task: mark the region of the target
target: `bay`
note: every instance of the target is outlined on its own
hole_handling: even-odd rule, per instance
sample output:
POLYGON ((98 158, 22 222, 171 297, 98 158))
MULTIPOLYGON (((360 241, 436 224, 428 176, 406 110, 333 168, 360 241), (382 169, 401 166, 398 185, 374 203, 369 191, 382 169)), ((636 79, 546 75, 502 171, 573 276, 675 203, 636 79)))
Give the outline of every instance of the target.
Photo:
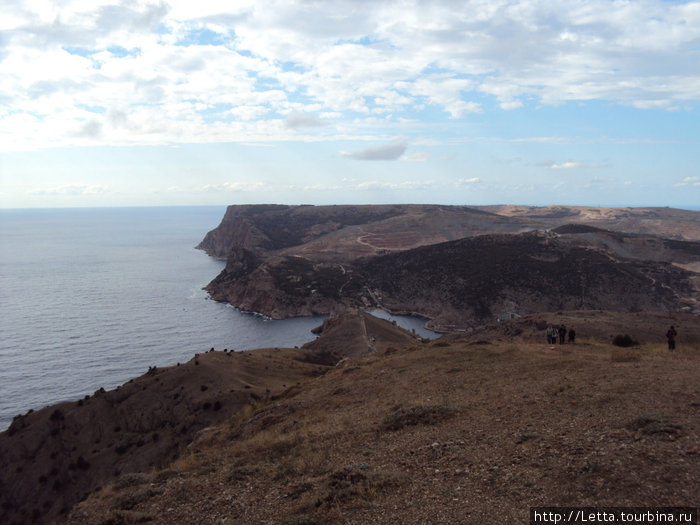
POLYGON ((241 350, 257 348, 298 346, 316 337, 309 331, 320 324, 324 317, 308 317, 273 322, 261 316, 239 312, 228 305, 211 300, 202 288, 222 270, 226 263, 194 248, 208 232, 219 224, 226 207, 155 207, 151 208, 125 208, 0 210, 0 430, 7 427, 15 415, 64 400, 78 399, 100 388, 110 389, 146 372, 149 366, 169 366, 212 348, 241 350))

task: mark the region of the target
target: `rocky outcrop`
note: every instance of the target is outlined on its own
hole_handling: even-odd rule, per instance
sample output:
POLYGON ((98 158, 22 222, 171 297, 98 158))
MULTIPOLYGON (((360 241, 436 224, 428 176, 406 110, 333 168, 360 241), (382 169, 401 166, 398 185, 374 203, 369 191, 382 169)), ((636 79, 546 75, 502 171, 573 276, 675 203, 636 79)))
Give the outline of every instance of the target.
POLYGON ((338 280, 343 281, 343 270, 337 265, 320 263, 315 265, 303 257, 293 256, 264 258, 242 248, 233 248, 228 258, 226 267, 215 280, 206 287, 213 299, 231 303, 241 310, 265 314, 274 319, 280 319, 297 316, 327 314, 340 304, 339 286, 338 280))
POLYGON ((256 250, 273 247, 273 240, 265 232, 269 217, 273 217, 284 211, 289 210, 291 207, 280 205, 242 205, 240 206, 229 206, 219 226, 207 234, 197 248, 203 250, 212 256, 224 258, 229 256, 235 249, 256 250))
POLYGON ((384 351, 391 347, 398 347, 409 346, 417 343, 417 337, 393 323, 378 318, 359 309, 347 308, 328 318, 316 331, 321 334, 319 338, 302 346, 316 361, 334 364, 345 358, 361 356, 365 354, 384 351))

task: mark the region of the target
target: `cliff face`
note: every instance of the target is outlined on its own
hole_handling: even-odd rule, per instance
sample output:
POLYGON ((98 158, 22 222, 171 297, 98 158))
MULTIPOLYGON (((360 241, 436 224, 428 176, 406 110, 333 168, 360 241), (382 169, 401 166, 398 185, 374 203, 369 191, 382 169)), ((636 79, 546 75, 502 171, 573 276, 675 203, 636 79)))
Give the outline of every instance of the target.
POLYGON ((342 228, 385 220, 403 213, 401 206, 325 206, 321 207, 307 206, 261 205, 229 206, 219 226, 207 234, 204 239, 197 247, 214 256, 227 257, 235 248, 244 248, 253 252, 270 252, 304 244, 342 228))
MULTIPOLYGON (((328 313, 340 306, 379 306, 397 312, 415 313, 432 319, 434 326, 470 328, 491 320, 504 311, 525 314, 551 310, 589 308, 623 311, 697 309, 698 270, 700 266, 700 243, 649 236, 633 232, 620 233, 577 222, 558 227, 547 233, 533 233, 533 228, 596 215, 589 209, 558 208, 515 219, 462 207, 419 206, 361 207, 261 207, 230 207, 221 226, 206 238, 219 240, 211 250, 229 255, 226 269, 206 287, 214 299, 275 318, 328 313)), ((604 208, 595 224, 613 224, 616 214, 604 208)), ((639 216, 659 221, 662 211, 639 212, 639 216)), ((629 226, 634 209, 616 211, 629 226)), ((686 212, 685 226, 694 222, 696 212, 686 212)), ((673 210, 672 219, 678 219, 679 210, 673 210)))

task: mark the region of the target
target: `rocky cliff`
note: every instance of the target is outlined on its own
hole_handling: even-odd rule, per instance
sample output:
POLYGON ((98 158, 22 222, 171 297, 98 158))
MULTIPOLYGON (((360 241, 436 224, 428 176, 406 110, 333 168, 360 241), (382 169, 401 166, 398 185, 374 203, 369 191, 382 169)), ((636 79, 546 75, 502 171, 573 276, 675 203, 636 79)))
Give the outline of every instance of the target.
POLYGON ((497 232, 517 232, 530 230, 534 227, 518 218, 510 218, 469 207, 426 205, 383 205, 295 206, 273 205, 237 205, 229 206, 219 226, 207 234, 198 247, 213 256, 228 257, 235 248, 243 248, 257 254, 301 255, 324 261, 346 261, 357 257, 407 249, 484 233, 497 232))
MULTIPOLYGON (((518 213, 514 218, 465 207, 418 206, 362 207, 252 207, 230 207, 221 225, 202 242, 210 253, 228 254, 227 268, 206 287, 214 299, 228 302, 244 310, 260 312, 274 318, 328 313, 341 306, 379 306, 395 312, 415 313, 431 319, 433 326, 464 329, 477 327, 504 312, 523 314, 560 309, 589 308, 623 311, 658 310, 698 310, 697 296, 700 285, 700 242, 632 232, 615 232, 600 227, 615 224, 616 217, 631 229, 633 215, 641 221, 638 230, 648 229, 650 220, 666 233, 674 228, 658 226, 666 211, 556 208, 518 213), (225 232, 243 232, 247 234, 229 237, 225 232), (592 217, 595 226, 581 222, 592 217)), ((700 231, 699 213, 668 210, 669 222, 679 221, 690 238, 700 231)))

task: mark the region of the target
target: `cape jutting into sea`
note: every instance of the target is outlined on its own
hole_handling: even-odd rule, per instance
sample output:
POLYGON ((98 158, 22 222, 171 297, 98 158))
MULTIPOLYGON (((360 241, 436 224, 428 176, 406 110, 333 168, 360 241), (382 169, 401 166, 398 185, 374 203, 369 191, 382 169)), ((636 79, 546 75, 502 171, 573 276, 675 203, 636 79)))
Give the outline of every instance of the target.
MULTIPOLYGON (((0 210, 0 424, 0 430, 6 429, 15 415, 61 401, 78 399, 101 388, 111 389, 146 372, 149 366, 170 366, 213 348, 242 350, 266 347, 288 347, 300 345, 316 337, 309 331, 320 324, 324 317, 307 317, 274 322, 257 315, 239 312, 231 306, 211 300, 202 288, 221 271, 226 263, 194 248, 209 230, 217 226, 225 213, 225 207, 154 207, 150 208, 96 208, 0 210)), ((399 324, 421 331, 422 320, 395 317, 399 324)))

